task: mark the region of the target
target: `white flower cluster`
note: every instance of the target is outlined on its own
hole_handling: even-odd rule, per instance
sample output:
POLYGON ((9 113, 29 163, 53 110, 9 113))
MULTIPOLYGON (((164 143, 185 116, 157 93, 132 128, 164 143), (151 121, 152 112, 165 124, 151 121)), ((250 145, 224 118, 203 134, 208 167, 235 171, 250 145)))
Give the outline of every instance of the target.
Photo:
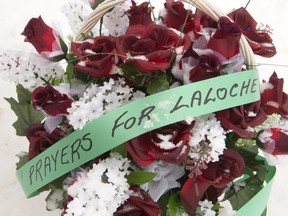
POLYGON ((219 155, 222 155, 225 148, 225 140, 226 138, 224 129, 221 126, 220 121, 217 120, 214 113, 209 114, 198 117, 195 118, 195 125, 191 131, 192 135, 189 141, 190 148, 189 157, 193 160, 197 161, 197 164, 206 164, 210 162, 215 162, 219 160, 219 155))
POLYGON ((213 205, 211 201, 208 201, 207 199, 203 201, 200 201, 198 204, 198 206, 196 211, 197 213, 197 215, 206 216, 215 216, 216 214, 217 213, 213 210, 212 209, 213 205))
POLYGON ((288 129, 288 120, 284 118, 281 117, 281 115, 275 113, 271 115, 268 115, 266 121, 264 122, 260 125, 254 128, 256 132, 258 132, 262 130, 266 130, 272 128, 278 128, 284 130, 284 131, 288 129))
POLYGON ((64 4, 61 9, 67 18, 69 22, 69 24, 74 35, 75 34, 80 30, 80 29, 83 24, 83 22, 89 15, 93 10, 92 9, 89 4, 88 0, 81 0, 83 1, 75 0, 69 0, 71 1, 66 1, 68 2, 64 4))
POLYGON ((130 161, 126 158, 124 158, 118 154, 114 153, 111 157, 101 161, 97 164, 93 164, 93 168, 87 173, 83 173, 82 175, 77 178, 76 182, 69 187, 67 191, 69 196, 73 197, 73 199, 67 206, 65 216, 88 216, 97 215, 108 216, 112 216, 119 206, 121 206, 130 196, 129 184, 127 183, 127 179, 124 177, 129 173, 130 161))
POLYGON ((0 52, 0 69, 1 73, 0 73, 4 80, 12 82, 16 84, 21 84, 25 88, 32 90, 36 87, 43 85, 47 81, 51 79, 60 79, 64 77, 65 72, 59 63, 52 62, 45 59, 38 55, 30 53, 26 53, 18 51, 4 50, 0 52))
POLYGON ((103 24, 107 30, 108 30, 110 35, 115 36, 124 35, 129 25, 129 20, 127 15, 125 15, 125 11, 129 10, 131 5, 131 1, 126 1, 119 5, 115 6, 112 11, 105 14, 103 18, 103 24))
POLYGON ((69 114, 67 117, 70 123, 75 129, 79 129, 83 128, 85 124, 115 109, 132 101, 145 97, 145 94, 139 91, 133 92, 133 89, 126 85, 124 79, 120 79, 116 80, 110 79, 109 82, 104 82, 103 86, 101 86, 94 84, 87 88, 83 96, 78 101, 74 101, 71 107, 67 110, 69 114))

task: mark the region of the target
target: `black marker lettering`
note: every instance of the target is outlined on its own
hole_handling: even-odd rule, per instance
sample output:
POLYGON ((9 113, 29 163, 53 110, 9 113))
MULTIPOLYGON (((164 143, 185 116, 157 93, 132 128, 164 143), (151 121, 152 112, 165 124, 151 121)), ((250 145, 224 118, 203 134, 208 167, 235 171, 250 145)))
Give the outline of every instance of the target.
POLYGON ((198 91, 194 92, 192 96, 191 101, 190 107, 193 107, 194 105, 194 100, 198 100, 198 106, 200 106, 201 105, 202 97, 201 91, 198 91))
POLYGON ((140 114, 138 125, 141 125, 143 119, 146 118, 148 119, 146 120, 150 120, 151 118, 150 119, 150 114, 155 108, 155 106, 151 106, 149 107, 148 107, 141 111, 141 116, 140 114))
POLYGON ((32 182, 32 177, 34 173, 34 167, 35 169, 34 165, 30 167, 29 173, 30 185, 32 185, 33 181, 32 182))
POLYGON ((80 159, 80 155, 79 152, 78 152, 81 145, 81 139, 77 139, 72 145, 71 147, 72 149, 72 153, 71 151, 72 155, 72 163, 74 163, 74 155, 77 154, 78 160, 80 159))
POLYGON ((115 120, 114 125, 112 129, 112 137, 114 137, 115 131, 117 128, 124 124, 122 121, 120 124, 118 124, 119 120, 129 111, 125 111, 124 113, 115 120))
POLYGON ((90 151, 92 148, 93 143, 91 139, 87 137, 91 134, 90 133, 86 133, 88 134, 85 134, 82 138, 83 141, 87 141, 88 143, 87 147, 85 149, 83 145, 81 145, 82 150, 86 151, 90 151))
POLYGON ((57 159, 59 152, 59 150, 57 150, 55 156, 55 159, 53 154, 51 154, 51 157, 54 162, 54 171, 56 171, 57 165, 57 159))
POLYGON ((216 98, 210 98, 210 95, 213 89, 214 88, 210 88, 208 92, 204 101, 204 105, 205 105, 207 104, 211 101, 215 102, 216 98))
POLYGON ((50 171, 51 173, 51 161, 49 156, 46 156, 44 160, 44 176, 47 176, 47 168, 49 173, 50 171))
MULTIPOLYGON (((68 145, 66 145, 63 149, 62 147, 61 154, 61 164, 67 164, 70 162, 68 160, 64 161, 64 158, 67 154, 66 150, 68 147, 68 145)), ((73 147, 74 143, 72 146, 72 156, 73 154, 73 147)))
POLYGON ((36 164, 36 182, 38 179, 38 174, 42 182, 43 180, 42 175, 40 171, 40 170, 42 167, 42 160, 40 159, 36 164))
POLYGON ((253 80, 251 89, 251 93, 255 93, 256 91, 257 90, 253 88, 259 85, 257 85, 258 81, 258 78, 257 78, 253 80))
POLYGON ((251 80, 250 78, 248 82, 247 85, 245 81, 244 81, 241 88, 240 96, 244 95, 243 94, 243 91, 246 90, 246 91, 245 95, 246 93, 247 95, 250 84, 251 80))
POLYGON ((172 113, 178 110, 179 109, 181 109, 183 107, 189 108, 190 107, 186 104, 180 105, 179 107, 179 104, 183 98, 183 96, 180 96, 178 99, 177 103, 176 104, 170 112, 171 113, 172 113))
POLYGON ((216 92, 218 99, 223 100, 226 98, 227 94, 227 89, 225 88, 219 88, 219 90, 218 88, 216 92))
POLYGON ((230 90, 229 93, 230 96, 232 97, 236 97, 237 95, 237 93, 234 93, 233 95, 233 90, 238 87, 238 84, 237 83, 233 84, 233 85, 230 90))
POLYGON ((134 126, 135 122, 136 122, 136 118, 134 117, 129 118, 127 121, 125 121, 124 127, 126 130, 129 129, 134 126))

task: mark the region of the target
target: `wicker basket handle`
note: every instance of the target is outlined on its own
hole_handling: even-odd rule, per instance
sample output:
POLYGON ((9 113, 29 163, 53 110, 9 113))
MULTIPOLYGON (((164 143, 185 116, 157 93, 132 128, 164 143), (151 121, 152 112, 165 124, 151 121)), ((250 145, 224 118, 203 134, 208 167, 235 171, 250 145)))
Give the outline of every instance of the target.
MULTIPOLYGON (((88 33, 107 12, 115 6, 119 4, 125 0, 105 0, 105 1, 98 5, 98 6, 89 16, 84 22, 81 28, 76 36, 76 40, 81 40, 83 39, 82 35, 88 33)), ((209 16, 216 21, 222 16, 226 16, 223 12, 213 5, 211 4, 206 0, 181 0, 181 1, 192 5, 199 9, 207 15, 209 16)), ((254 54, 245 37, 242 35, 239 42, 241 51, 244 57, 246 66, 247 66, 247 69, 255 69, 256 65, 254 54)))

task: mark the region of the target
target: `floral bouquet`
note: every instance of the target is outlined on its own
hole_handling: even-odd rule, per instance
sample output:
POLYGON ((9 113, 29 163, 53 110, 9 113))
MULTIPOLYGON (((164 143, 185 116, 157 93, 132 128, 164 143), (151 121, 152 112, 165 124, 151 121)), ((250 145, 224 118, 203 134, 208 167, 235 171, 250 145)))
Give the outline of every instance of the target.
POLYGON ((6 98, 18 118, 14 125, 17 135, 26 136, 29 143, 28 152, 18 154, 17 175, 27 197, 35 196, 43 191, 50 191, 46 199, 48 210, 61 209, 64 216, 108 216, 211 215, 265 215, 268 196, 276 169, 259 156, 259 150, 271 161, 288 152, 288 95, 283 92, 283 81, 274 72, 269 80, 260 84, 254 56, 271 57, 277 53, 267 28, 258 25, 245 8, 239 8, 226 15, 205 0, 166 0, 156 15, 154 2, 136 2, 129 0, 91 1, 71 1, 62 8, 69 19, 73 35, 64 39, 57 30, 47 25, 41 17, 31 19, 23 31, 25 41, 31 43, 39 53, 32 54, 7 50, 1 53, 1 75, 17 85, 18 99, 6 98), (260 201, 264 205, 253 208, 254 202, 260 201))

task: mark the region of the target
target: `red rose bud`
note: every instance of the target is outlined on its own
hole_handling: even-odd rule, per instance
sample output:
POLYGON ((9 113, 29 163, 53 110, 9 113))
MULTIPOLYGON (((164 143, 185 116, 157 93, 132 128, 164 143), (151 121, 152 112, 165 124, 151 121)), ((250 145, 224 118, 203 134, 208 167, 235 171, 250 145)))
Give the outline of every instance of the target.
POLYGON ((152 8, 150 7, 148 2, 143 2, 142 4, 138 5, 136 5, 135 1, 132 1, 132 5, 129 10, 125 12, 129 19, 129 26, 141 24, 139 25, 148 25, 153 23, 151 16, 152 8))
POLYGON ((59 60, 65 58, 64 53, 61 48, 60 39, 57 32, 50 27, 44 23, 44 22, 40 15, 38 18, 33 18, 29 21, 24 30, 22 34, 26 37, 24 42, 28 42, 32 44, 40 55, 50 60, 59 60))
POLYGON ((287 155, 288 153, 288 130, 284 130, 279 128, 272 128, 265 130, 260 134, 258 138, 261 142, 263 145, 265 151, 270 154, 275 155, 287 155))
POLYGON ((283 90, 284 85, 284 81, 283 79, 279 79, 276 73, 274 72, 267 83, 266 82, 262 83, 261 94, 261 105, 264 111, 267 115, 270 115, 274 113, 277 113, 283 116, 288 114, 288 94, 286 94, 283 90))
POLYGON ((235 55, 239 53, 239 42, 241 35, 241 31, 239 26, 237 23, 233 23, 229 18, 225 17, 220 17, 218 23, 218 27, 216 31, 210 40, 208 41, 207 48, 215 51, 219 53, 227 59, 229 59, 235 55))
POLYGON ((30 160, 37 156, 37 155, 41 153, 57 142, 64 137, 65 133, 65 132, 58 128, 57 128, 53 131, 50 133, 47 132, 42 124, 34 124, 30 126, 25 130, 25 134, 30 143, 29 146, 29 158, 30 160))
POLYGON ((267 117, 263 110, 260 107, 260 101, 256 102, 224 110, 217 112, 217 118, 225 129, 232 130, 241 137, 243 138, 250 139, 254 136, 252 132, 247 130, 249 126, 253 127, 261 124, 265 121, 267 117))
POLYGON ((67 109, 70 108, 73 101, 68 95, 64 94, 62 94, 52 87, 52 86, 48 85, 44 87, 39 87, 37 88, 32 92, 31 99, 33 107, 37 110, 43 110, 47 115, 54 116, 63 115, 68 114, 67 109))
POLYGON ((208 188, 210 193, 210 187, 214 187, 215 191, 212 193, 219 195, 218 190, 222 192, 226 185, 242 175, 244 171, 245 167, 245 162, 242 156, 237 152, 233 150, 225 149, 223 155, 219 156, 219 162, 211 162, 207 164, 208 168, 204 170, 202 175, 197 177, 196 179, 189 178, 184 184, 180 192, 181 201, 185 207, 190 213, 194 212, 199 202, 208 190, 208 188))
POLYGON ((276 49, 271 38, 268 33, 268 32, 263 31, 259 31, 257 28, 257 23, 244 7, 242 7, 234 11, 227 15, 236 23, 239 24, 243 35, 245 35, 246 38, 254 53, 263 57, 271 57, 275 55, 276 53, 276 49))
POLYGON ((191 82, 195 82, 199 81, 216 77, 220 75, 220 70, 221 72, 222 66, 221 61, 215 55, 211 54, 209 55, 201 55, 198 59, 198 64, 190 70, 189 75, 189 79, 191 82))
POLYGON ((193 15, 191 11, 185 9, 184 5, 181 1, 167 0, 166 1, 165 5, 166 11, 166 15, 164 16, 163 23, 168 27, 170 27, 178 30, 182 32, 187 33, 193 30, 194 30, 195 25, 193 19, 193 15))
POLYGON ((93 38, 95 39, 91 41, 85 41, 81 43, 72 42, 71 49, 72 53, 76 55, 81 61, 73 67, 74 69, 80 72, 88 74, 93 77, 106 77, 110 76, 110 73, 113 65, 117 63, 117 59, 114 54, 117 53, 115 46, 115 38, 108 36, 104 36, 100 37, 93 38))
POLYGON ((169 125, 149 132, 139 136, 127 142, 125 145, 129 153, 135 162, 141 166, 146 166, 152 163, 156 160, 161 160, 168 163, 176 163, 185 162, 187 158, 190 148, 188 143, 190 135, 191 135, 190 131, 194 125, 189 125, 182 123, 177 123, 175 124, 169 125))
POLYGON ((112 215, 115 216, 162 216, 162 211, 159 205, 155 202, 154 202, 152 198, 137 187, 132 187, 131 190, 133 191, 129 199, 112 215))

